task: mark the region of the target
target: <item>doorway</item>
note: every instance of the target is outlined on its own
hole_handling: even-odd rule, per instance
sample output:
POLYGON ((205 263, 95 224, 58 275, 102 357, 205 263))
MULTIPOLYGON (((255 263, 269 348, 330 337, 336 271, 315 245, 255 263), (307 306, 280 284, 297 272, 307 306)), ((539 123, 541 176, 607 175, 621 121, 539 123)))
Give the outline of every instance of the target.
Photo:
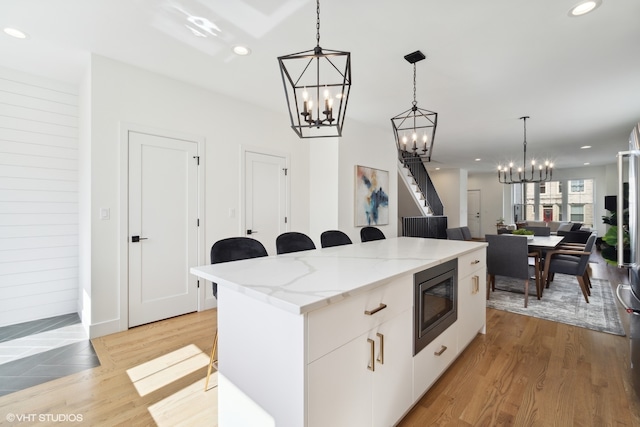
POLYGON ((196 278, 188 272, 190 268, 198 265, 199 188, 198 167, 199 163, 198 142, 150 133, 128 130, 128 136, 128 319, 128 326, 131 327, 195 311, 198 309, 198 283, 196 278))
POLYGON ((473 238, 481 238, 481 213, 480 206, 480 190, 468 190, 467 195, 467 224, 473 238))
POLYGON ((289 180, 288 159, 285 155, 251 151, 244 151, 244 218, 243 234, 260 241, 271 255, 275 254, 275 240, 279 234, 288 231, 289 191, 288 178, 289 180))

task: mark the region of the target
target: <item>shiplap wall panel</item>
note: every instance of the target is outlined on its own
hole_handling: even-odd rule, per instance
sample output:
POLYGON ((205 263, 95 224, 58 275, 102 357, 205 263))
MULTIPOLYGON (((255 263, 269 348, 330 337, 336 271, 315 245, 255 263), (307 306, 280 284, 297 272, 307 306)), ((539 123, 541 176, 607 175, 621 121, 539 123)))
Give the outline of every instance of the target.
POLYGON ((0 227, 0 238, 22 238, 23 240, 32 237, 55 236, 73 237, 78 231, 77 225, 58 225, 54 226, 46 225, 37 225, 39 226, 32 225, 26 230, 22 228, 14 227, 0 227))
POLYGON ((28 260, 52 258, 60 257, 61 252, 69 256, 79 257, 78 246, 60 247, 54 247, 48 247, 32 248, 21 250, 16 250, 8 251, 5 258, 3 258, 3 262, 16 262, 28 260))
POLYGON ((34 148, 36 148, 38 152, 38 156, 45 157, 51 157, 63 159, 77 159, 77 149, 64 147, 50 146, 40 144, 36 147, 31 146, 34 144, 22 142, 4 141, 0 140, 0 152, 16 155, 33 155, 34 148))
POLYGON ((11 177, 0 177, 0 188, 9 188, 22 190, 65 191, 75 192, 77 188, 77 182, 73 180, 67 181, 56 180, 56 181, 40 179, 30 179, 11 177))
POLYGON ((77 188, 77 181, 78 177, 77 171, 46 169, 31 167, 4 165, 0 162, 0 175, 17 178, 36 179, 41 179, 59 181, 73 181, 77 188))
POLYGON ((18 323, 77 311, 79 294, 78 269, 78 96, 76 87, 0 67, 0 326, 18 323))
POLYGON ((22 130, 11 128, 0 128, 0 140, 7 141, 22 142, 47 146, 55 146, 72 148, 72 149, 77 150, 77 139, 64 136, 50 135, 31 132, 27 130, 22 130))

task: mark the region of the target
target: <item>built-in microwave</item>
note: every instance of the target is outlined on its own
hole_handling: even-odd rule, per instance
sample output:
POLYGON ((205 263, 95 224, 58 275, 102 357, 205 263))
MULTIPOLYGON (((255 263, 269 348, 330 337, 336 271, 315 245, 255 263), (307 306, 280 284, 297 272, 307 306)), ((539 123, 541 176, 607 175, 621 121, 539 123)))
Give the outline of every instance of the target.
POLYGON ((457 320, 457 258, 414 274, 414 356, 418 353, 457 320))

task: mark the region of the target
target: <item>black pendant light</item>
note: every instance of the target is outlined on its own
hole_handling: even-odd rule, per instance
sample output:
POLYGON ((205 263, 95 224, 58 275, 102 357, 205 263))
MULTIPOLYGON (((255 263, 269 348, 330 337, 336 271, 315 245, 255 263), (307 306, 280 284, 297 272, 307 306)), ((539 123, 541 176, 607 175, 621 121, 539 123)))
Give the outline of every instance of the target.
POLYGON ((351 72, 350 53, 346 52, 324 49, 320 47, 320 6, 317 0, 316 47, 311 50, 278 57, 279 64, 286 96, 292 128, 300 138, 329 137, 341 136, 351 83, 351 72))
POLYGON ((509 165, 504 167, 500 165, 498 168, 498 173, 499 183, 508 184, 536 183, 548 181, 552 180, 553 164, 547 160, 542 164, 538 164, 536 169, 536 161, 532 159, 530 172, 528 174, 527 155, 526 124, 526 120, 530 118, 529 116, 524 116, 519 118, 523 121, 524 132, 523 153, 523 164, 515 167, 512 161, 509 165))
POLYGON ((438 114, 435 112, 419 108, 417 105, 416 94, 416 63, 426 58, 420 50, 409 54, 404 57, 409 63, 413 64, 413 98, 412 107, 408 110, 396 116, 391 119, 394 135, 400 158, 405 163, 412 160, 426 162, 430 162, 432 154, 438 114))

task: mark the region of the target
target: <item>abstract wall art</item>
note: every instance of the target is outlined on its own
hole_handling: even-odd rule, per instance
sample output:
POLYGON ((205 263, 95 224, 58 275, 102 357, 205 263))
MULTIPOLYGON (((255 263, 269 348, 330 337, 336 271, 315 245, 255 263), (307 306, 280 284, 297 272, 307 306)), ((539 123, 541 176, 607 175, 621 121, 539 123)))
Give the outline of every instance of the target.
POLYGON ((357 165, 356 170, 355 193, 355 226, 380 225, 389 224, 389 175, 388 171, 381 170, 357 165))

